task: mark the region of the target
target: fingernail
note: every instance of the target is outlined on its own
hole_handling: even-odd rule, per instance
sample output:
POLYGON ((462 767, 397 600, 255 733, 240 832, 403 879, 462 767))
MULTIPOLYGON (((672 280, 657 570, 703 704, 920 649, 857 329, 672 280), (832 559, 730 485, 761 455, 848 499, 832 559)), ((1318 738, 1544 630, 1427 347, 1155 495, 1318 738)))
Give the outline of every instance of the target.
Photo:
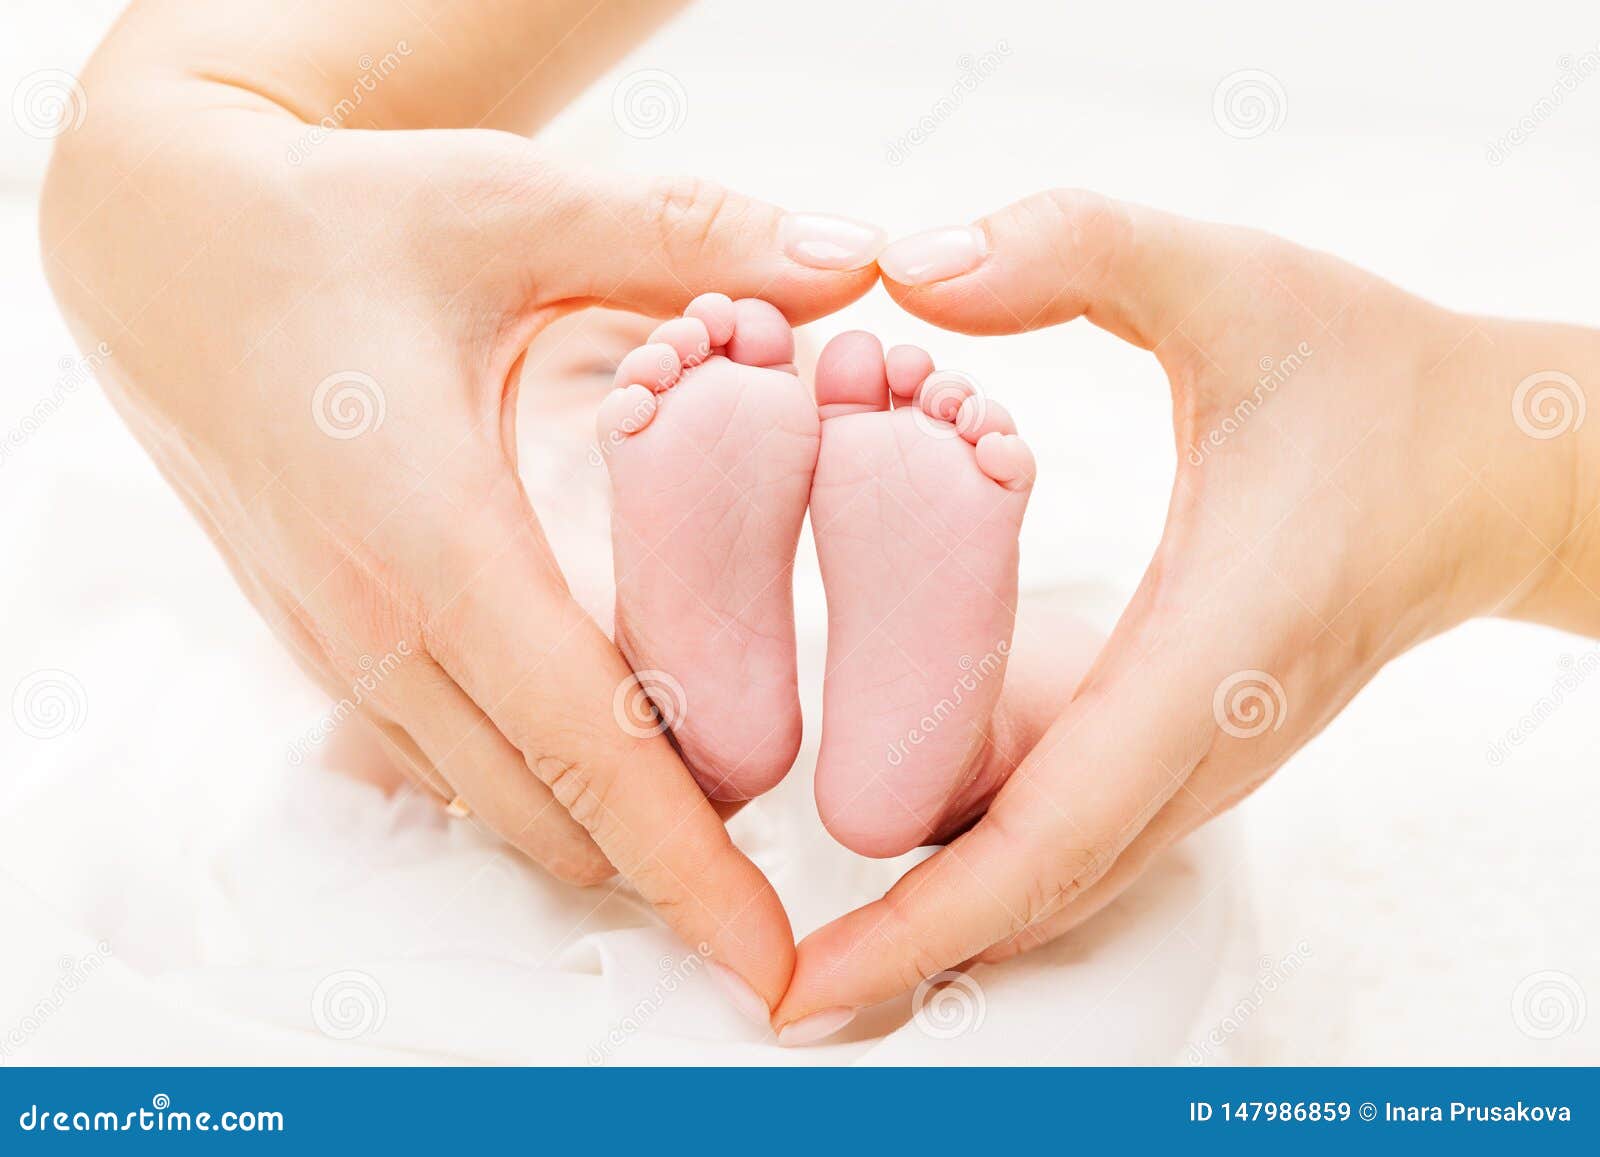
POLYGON ((887 239, 887 233, 878 227, 851 219, 827 214, 805 213, 789 213, 780 222, 780 241, 785 253, 797 263, 816 269, 841 271, 865 268, 875 262, 887 239))
POLYGON ((900 284, 916 286, 944 280, 970 272, 988 255, 987 235, 977 226, 961 226, 928 231, 893 242, 878 255, 878 266, 888 278, 900 284))
POLYGON ((855 1018, 855 1009, 840 1007, 822 1010, 804 1017, 783 1027, 777 1034, 778 1043, 785 1047, 804 1046, 821 1040, 841 1030, 855 1018))
POLYGON ((740 1013, 759 1024, 766 1026, 770 1023, 771 1010, 765 1001, 734 971, 721 963, 713 961, 709 963, 711 974, 729 1000, 740 1013))

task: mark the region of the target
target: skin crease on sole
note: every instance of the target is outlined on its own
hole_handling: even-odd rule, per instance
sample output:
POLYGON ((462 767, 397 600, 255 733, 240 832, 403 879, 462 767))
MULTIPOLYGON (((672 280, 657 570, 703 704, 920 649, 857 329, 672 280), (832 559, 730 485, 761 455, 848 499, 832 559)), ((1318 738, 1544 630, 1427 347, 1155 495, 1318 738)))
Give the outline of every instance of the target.
POLYGON ((1006 410, 988 400, 962 375, 934 373, 927 354, 908 346, 884 351, 871 334, 849 332, 834 339, 819 358, 815 379, 823 438, 811 495, 811 515, 830 612, 823 727, 815 784, 819 811, 826 827, 843 845, 867 856, 895 856, 937 837, 993 787, 983 770, 996 743, 995 716, 1011 646, 1017 600, 1018 536, 1034 473, 1033 459, 1006 410))
POLYGON ((801 739, 793 612, 792 571, 819 445, 817 409, 794 370, 794 333, 776 308, 763 301, 705 294, 621 360, 613 389, 598 409, 598 439, 612 478, 617 643, 652 698, 702 789, 716 801, 751 799, 774 786, 792 767, 801 739))
POLYGON ((1008 414, 960 375, 936 374, 928 354, 907 345, 885 352, 873 336, 857 332, 835 337, 818 359, 815 403, 793 373, 793 333, 770 305, 707 295, 624 358, 598 416, 598 434, 613 477, 618 642, 663 715, 701 786, 719 801, 751 798, 774 785, 792 766, 801 735, 793 647, 792 567, 800 526, 809 501, 829 606, 829 652, 816 797, 825 826, 846 846, 866 855, 896 855, 931 838, 991 790, 996 707, 1009 654, 1016 601, 1017 537, 1035 467, 1008 414))

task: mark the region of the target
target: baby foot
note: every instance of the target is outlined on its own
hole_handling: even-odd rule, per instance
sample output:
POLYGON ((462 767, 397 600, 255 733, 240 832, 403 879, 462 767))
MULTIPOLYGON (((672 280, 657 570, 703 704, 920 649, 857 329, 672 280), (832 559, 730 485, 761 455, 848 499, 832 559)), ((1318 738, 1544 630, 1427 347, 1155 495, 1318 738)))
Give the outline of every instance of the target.
POLYGON ((750 799, 774 786, 794 763, 801 738, 791 571, 819 450, 818 410, 794 371, 794 334, 779 310, 764 301, 707 294, 692 301, 683 317, 666 322, 619 364, 614 389, 600 406, 597 428, 612 480, 617 644, 648 689, 668 688, 654 697, 689 767, 706 794, 716 800, 750 799))
POLYGON ((1008 414, 959 375, 935 374, 928 354, 907 345, 884 352, 875 337, 858 331, 834 338, 819 358, 815 386, 823 431, 809 507, 828 601, 829 626, 821 745, 815 780, 818 808, 826 828, 844 845, 866 856, 898 855, 944 832, 991 784, 979 783, 1011 643, 1017 596, 1018 535, 1034 473, 1033 458, 1008 414))

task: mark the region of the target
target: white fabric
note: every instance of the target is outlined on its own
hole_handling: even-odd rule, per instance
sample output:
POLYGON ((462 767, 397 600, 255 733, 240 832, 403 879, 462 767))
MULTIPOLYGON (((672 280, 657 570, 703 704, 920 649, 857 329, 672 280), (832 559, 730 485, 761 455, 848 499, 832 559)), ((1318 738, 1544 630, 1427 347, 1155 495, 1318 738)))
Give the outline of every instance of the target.
MULTIPOLYGON (((7 530, 56 562, 21 573, 5 605, 33 609, 21 627, 20 670, 50 661, 75 674, 84 694, 63 701, 82 726, 52 740, 5 730, 8 775, 0 835, 0 902, 9 947, 0 963, 0 1034, 22 1032, 8 1053, 28 1062, 471 1061, 565 1063, 810 1063, 870 1056, 876 1060, 1168 1059, 1180 1053, 1188 1021, 1215 972, 1228 905, 1193 848, 1171 859, 1155 882, 1088 934, 1021 966, 978 970, 970 1028, 950 1041, 939 1035, 963 1020, 907 1022, 907 1001, 876 1009, 829 1048, 785 1052, 735 1014, 689 947, 678 944, 627 889, 573 889, 554 882, 416 796, 389 803, 374 788, 324 771, 325 746, 304 767, 290 765, 289 746, 325 713, 219 573, 208 546, 93 398, 81 398, 59 420, 105 435, 100 453, 72 455, 72 435, 52 429, 69 458, 51 464, 39 489, 8 506, 7 530), (111 544, 114 570, 94 567, 90 543, 58 534, 63 520, 110 533, 126 519, 126 537, 111 544), (1157 984, 1147 974, 1152 960, 1167 961, 1157 984), (63 979, 84 977, 61 997, 63 979)), ((878 893, 907 864, 864 861, 830 844, 809 803, 809 745, 795 778, 735 819, 736 836, 773 878, 802 931, 878 893)), ((814 565, 804 569, 807 684, 816 685, 820 610, 814 565)))

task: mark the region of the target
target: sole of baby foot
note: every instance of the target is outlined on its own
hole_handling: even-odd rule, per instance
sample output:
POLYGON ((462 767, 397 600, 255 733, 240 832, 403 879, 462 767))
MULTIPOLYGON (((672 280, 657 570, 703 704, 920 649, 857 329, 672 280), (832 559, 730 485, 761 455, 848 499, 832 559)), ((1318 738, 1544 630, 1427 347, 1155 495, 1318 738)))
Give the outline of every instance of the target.
MULTIPOLYGON (((794 334, 783 316, 767 302, 706 294, 624 358, 597 418, 599 440, 612 480, 617 642, 705 794, 718 801, 749 800, 774 786, 792 767, 801 739, 793 608, 793 565, 819 447, 817 408, 794 371, 794 334)), ((623 706, 623 726, 648 732, 652 721, 623 706)))
POLYGON ((818 810, 831 835, 857 853, 880 857, 901 854, 937 836, 971 800, 970 786, 986 753, 1009 653, 1017 603, 1018 537, 1034 473, 1033 457, 1003 407, 989 401, 962 375, 936 373, 927 355, 908 346, 885 351, 868 333, 849 333, 834 339, 819 357, 815 384, 823 431, 809 507, 826 591, 829 623, 822 734, 815 783, 818 810))

